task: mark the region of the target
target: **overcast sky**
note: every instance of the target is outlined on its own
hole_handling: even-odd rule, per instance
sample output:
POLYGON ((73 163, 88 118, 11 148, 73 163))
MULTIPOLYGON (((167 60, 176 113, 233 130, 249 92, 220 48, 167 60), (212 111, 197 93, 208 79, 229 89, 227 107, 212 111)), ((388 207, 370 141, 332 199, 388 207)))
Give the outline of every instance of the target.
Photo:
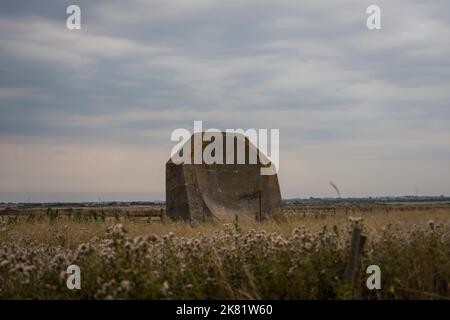
POLYGON ((304 1, 168 0, 43 1, 0 0, 0 201, 67 201, 164 199, 166 162, 175 143, 170 141, 170 134, 176 127, 192 129, 194 120, 203 120, 205 128, 280 128, 280 178, 282 197, 335 196, 329 181, 337 183, 343 196, 369 196, 414 194, 433 195, 450 194, 450 4, 449 0, 431 1, 399 0, 395 1, 325 0, 304 1), (382 30, 369 31, 366 27, 366 7, 374 3, 381 7, 382 30), (66 6, 77 3, 81 8, 82 30, 66 29, 66 6))

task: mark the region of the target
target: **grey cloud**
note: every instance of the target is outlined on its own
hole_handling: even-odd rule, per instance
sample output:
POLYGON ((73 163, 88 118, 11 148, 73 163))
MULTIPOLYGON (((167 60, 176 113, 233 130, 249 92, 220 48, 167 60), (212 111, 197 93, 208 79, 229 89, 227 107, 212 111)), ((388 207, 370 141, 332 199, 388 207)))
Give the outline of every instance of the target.
MULTIPOLYGON (((450 8, 448 1, 377 1, 382 9, 383 30, 371 32, 365 28, 365 9, 370 1, 206 1, 127 1, 110 0, 106 1, 43 1, 28 3, 20 1, 3 1, 0 5, 0 141, 11 143, 59 143, 104 145, 114 143, 126 146, 168 146, 170 131, 178 127, 192 127, 192 120, 205 120, 208 126, 220 128, 248 127, 281 128, 285 157, 289 159, 310 148, 318 158, 326 157, 329 150, 341 145, 344 161, 353 161, 352 155, 362 154, 386 167, 394 159, 407 160, 414 156, 414 165, 418 172, 437 159, 449 159, 444 149, 448 148, 450 109, 450 44, 447 40, 450 26, 446 13, 450 8), (65 9, 68 4, 79 4, 82 9, 82 30, 72 32, 65 28, 65 9)), ((324 160, 319 164, 331 170, 340 170, 324 160)), ((442 192, 450 192, 450 184, 439 182, 442 192)), ((409 179, 405 173, 396 189, 409 179)), ((296 193, 289 181, 289 193, 296 193)), ((358 162, 362 170, 369 164, 358 162)))

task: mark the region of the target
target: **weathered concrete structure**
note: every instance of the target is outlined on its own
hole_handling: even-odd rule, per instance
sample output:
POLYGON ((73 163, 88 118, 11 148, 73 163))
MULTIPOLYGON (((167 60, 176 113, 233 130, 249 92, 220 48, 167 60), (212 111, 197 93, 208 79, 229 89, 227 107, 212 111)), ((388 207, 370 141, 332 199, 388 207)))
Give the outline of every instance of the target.
POLYGON ((186 144, 191 146, 191 164, 176 164, 170 159, 166 164, 166 215, 171 218, 179 218, 200 221, 215 219, 221 220, 235 217, 236 213, 241 218, 261 220, 275 213, 281 205, 281 197, 277 174, 269 175, 261 175, 260 168, 265 167, 270 167, 270 162, 262 161, 257 157, 257 162, 253 164, 248 160, 259 153, 257 149, 245 136, 238 134, 221 133, 224 141, 223 154, 223 164, 207 164, 203 161, 199 164, 193 164, 196 152, 203 152, 210 142, 203 142, 201 150, 194 150, 194 137, 200 134, 202 138, 204 133, 195 133, 186 144), (243 143, 245 147, 245 164, 237 164, 238 143, 243 143), (228 151, 234 158, 234 164, 226 164, 227 150, 225 141, 231 142, 234 146, 234 151, 228 151))

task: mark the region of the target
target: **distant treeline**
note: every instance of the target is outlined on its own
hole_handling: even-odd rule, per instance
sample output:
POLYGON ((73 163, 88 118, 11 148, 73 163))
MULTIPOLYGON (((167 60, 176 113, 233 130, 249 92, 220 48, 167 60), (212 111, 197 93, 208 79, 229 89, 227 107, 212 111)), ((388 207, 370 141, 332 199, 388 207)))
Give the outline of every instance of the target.
MULTIPOLYGON (((384 203, 401 202, 406 203, 443 202, 450 202, 450 197, 445 196, 414 196, 370 197, 329 198, 312 197, 308 198, 296 198, 284 199, 282 200, 284 204, 311 204, 324 203, 328 204, 339 203, 384 203)), ((100 207, 133 206, 143 206, 164 205, 166 201, 108 201, 106 202, 56 202, 34 203, 16 203, 0 202, 0 206, 6 207, 27 208, 42 208, 87 207, 100 207)))
POLYGON ((135 201, 129 202, 115 201, 110 202, 61 202, 25 203, 0 203, 0 206, 24 208, 61 208, 84 207, 88 208, 93 207, 115 207, 119 206, 123 207, 130 206, 154 206, 164 204, 164 201, 135 201))
POLYGON ((450 202, 450 197, 444 196, 401 196, 395 197, 361 197, 339 198, 317 198, 313 197, 307 198, 296 198, 284 199, 282 203, 289 204, 306 204, 325 203, 329 204, 338 203, 394 203, 411 203, 444 202, 450 202))

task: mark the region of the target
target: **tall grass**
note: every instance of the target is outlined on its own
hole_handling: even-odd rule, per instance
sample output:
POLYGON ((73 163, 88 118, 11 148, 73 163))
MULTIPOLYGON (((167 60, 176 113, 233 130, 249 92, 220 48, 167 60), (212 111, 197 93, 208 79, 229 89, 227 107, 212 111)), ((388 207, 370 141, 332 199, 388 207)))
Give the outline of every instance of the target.
POLYGON ((0 221, 0 298, 65 299, 332 299, 449 299, 448 284, 450 277, 450 212, 375 212, 362 215, 362 225, 369 238, 361 260, 356 289, 352 292, 343 278, 349 251, 350 231, 354 220, 345 214, 322 217, 311 215, 299 216, 291 215, 260 223, 245 221, 234 223, 197 224, 147 221, 111 217, 103 219, 100 214, 87 220, 58 216, 32 220, 22 217, 11 221, 4 217, 0 221), (365 269, 373 263, 381 267, 382 290, 367 290, 365 269), (69 290, 66 286, 66 269, 71 263, 81 267, 81 290, 69 290))

